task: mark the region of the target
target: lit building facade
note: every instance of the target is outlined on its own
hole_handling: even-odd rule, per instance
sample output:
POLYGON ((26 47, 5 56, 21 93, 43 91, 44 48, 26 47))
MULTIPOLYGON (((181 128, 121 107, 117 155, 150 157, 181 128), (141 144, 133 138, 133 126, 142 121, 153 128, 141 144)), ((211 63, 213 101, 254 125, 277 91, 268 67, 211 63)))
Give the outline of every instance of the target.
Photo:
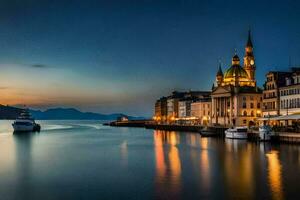
POLYGON ((250 30, 249 32, 248 39, 245 50, 244 63, 243 68, 240 64, 240 60, 237 54, 234 55, 232 59, 232 66, 223 74, 222 70, 220 66, 216 76, 216 82, 213 88, 212 95, 212 102, 211 123, 226 126, 247 126, 256 125, 258 117, 261 117, 262 97, 262 90, 256 86, 255 72, 256 68, 253 52, 253 45, 251 39, 250 30))
POLYGON ((211 93, 210 91, 196 91, 180 92, 174 91, 171 95, 167 97, 163 97, 157 100, 155 104, 155 113, 153 118, 157 121, 162 122, 171 122, 182 119, 188 120, 188 119, 191 115, 191 103, 196 101, 210 97, 211 93))
POLYGON ((270 71, 272 72, 267 73, 266 76, 266 80, 264 84, 263 99, 263 108, 262 106, 263 112, 263 117, 275 117, 280 115, 280 101, 279 88, 285 86, 285 78, 291 74, 288 72, 270 71))
POLYGON ((195 121, 202 125, 207 125, 211 123, 211 100, 212 99, 208 98, 200 101, 191 103, 191 117, 195 118, 195 121))
POLYGON ((191 103, 194 102, 190 99, 183 99, 179 101, 178 106, 179 113, 178 117, 180 118, 184 118, 192 116, 191 115, 191 103))
POLYGON ((300 69, 294 69, 292 75, 285 78, 285 85, 279 89, 280 99, 280 115, 300 114, 300 69))

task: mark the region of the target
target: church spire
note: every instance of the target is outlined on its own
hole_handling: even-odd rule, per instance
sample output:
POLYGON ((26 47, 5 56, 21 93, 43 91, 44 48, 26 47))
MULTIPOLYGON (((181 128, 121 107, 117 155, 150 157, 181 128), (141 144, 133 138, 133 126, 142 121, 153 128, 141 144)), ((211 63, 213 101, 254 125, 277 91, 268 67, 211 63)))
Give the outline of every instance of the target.
POLYGON ((222 76, 223 78, 223 73, 221 65, 221 62, 219 60, 219 66, 217 74, 217 76, 222 76))
POLYGON ((221 65, 221 61, 219 61, 219 66, 216 76, 216 86, 220 86, 221 85, 223 81, 223 76, 224 78, 222 69, 221 65))
POLYGON ((251 37, 251 31, 249 28, 248 32, 248 36, 247 43, 245 49, 244 64, 244 68, 246 71, 248 75, 249 79, 252 83, 253 86, 256 86, 255 75, 256 68, 255 63, 255 61, 253 53, 253 45, 251 37))

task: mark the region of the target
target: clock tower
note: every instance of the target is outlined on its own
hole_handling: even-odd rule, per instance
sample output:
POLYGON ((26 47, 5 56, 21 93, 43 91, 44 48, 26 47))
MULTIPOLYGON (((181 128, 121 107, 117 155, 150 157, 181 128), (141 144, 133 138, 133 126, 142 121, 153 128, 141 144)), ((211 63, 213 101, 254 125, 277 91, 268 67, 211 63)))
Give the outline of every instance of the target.
POLYGON ((253 53, 253 46, 251 38, 251 33, 249 29, 248 36, 248 40, 245 49, 244 64, 244 68, 248 75, 249 79, 249 80, 253 82, 253 86, 256 86, 255 73, 256 68, 255 63, 255 61, 253 53))

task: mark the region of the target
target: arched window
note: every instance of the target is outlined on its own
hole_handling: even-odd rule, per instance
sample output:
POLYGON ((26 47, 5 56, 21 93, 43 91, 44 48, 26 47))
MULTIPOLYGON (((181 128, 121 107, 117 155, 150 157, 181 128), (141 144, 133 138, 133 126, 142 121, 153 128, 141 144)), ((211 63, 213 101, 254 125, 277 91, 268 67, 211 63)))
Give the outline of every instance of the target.
POLYGON ((255 112, 251 111, 251 117, 254 117, 254 113, 255 112))
POLYGON ((243 116, 247 116, 247 111, 244 111, 243 114, 243 116))

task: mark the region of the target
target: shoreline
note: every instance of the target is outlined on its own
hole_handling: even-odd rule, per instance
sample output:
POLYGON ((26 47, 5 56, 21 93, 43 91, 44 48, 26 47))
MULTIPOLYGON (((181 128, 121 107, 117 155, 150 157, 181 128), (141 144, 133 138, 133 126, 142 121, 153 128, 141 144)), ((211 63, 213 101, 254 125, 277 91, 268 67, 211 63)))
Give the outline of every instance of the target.
MULTIPOLYGON (((166 124, 156 124, 151 120, 130 120, 126 121, 115 121, 108 123, 106 123, 102 124, 106 126, 119 127, 132 127, 149 129, 167 131, 191 132, 192 132, 201 134, 200 133, 203 127, 205 126, 197 125, 188 125, 166 124)), ((300 144, 300 133, 280 132, 276 132, 271 141, 273 143, 283 143, 296 144, 300 144)), ((255 142, 259 142, 258 139, 258 131, 254 131, 250 133, 248 137, 248 141, 255 142)), ((225 137, 224 133, 227 128, 228 127, 217 127, 213 126, 217 130, 217 134, 213 137, 225 137)))

